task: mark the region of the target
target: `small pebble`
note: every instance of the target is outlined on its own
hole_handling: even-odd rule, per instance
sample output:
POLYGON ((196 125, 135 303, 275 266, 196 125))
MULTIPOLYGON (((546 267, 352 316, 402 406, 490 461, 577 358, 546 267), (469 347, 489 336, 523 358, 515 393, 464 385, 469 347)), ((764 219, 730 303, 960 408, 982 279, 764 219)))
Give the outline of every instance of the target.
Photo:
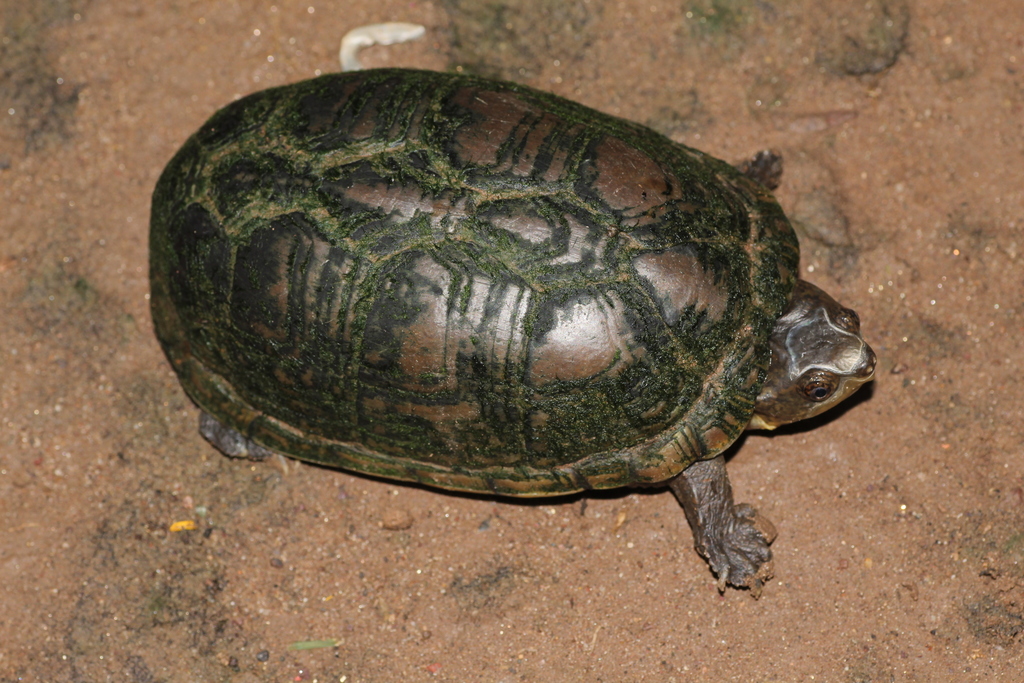
POLYGON ((270 565, 275 568, 281 568, 285 565, 282 560, 276 557, 270 559, 270 565))
POLYGON ((257 653, 256 659, 261 662, 265 662, 269 660, 270 654, 268 650, 262 650, 257 653))
POLYGON ((413 524, 414 520, 411 514, 407 510, 401 509, 390 509, 382 516, 382 526, 388 530, 408 530, 413 524))

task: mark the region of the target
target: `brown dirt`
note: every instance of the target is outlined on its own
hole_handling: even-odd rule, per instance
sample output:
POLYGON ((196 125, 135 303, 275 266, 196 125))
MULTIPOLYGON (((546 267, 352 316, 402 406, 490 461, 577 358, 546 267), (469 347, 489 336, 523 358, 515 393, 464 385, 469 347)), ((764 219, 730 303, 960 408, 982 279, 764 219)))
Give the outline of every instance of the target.
POLYGON ((398 0, 126 3, 107 0, 0 3, 0 307, 0 681, 125 681, 1015 681, 1024 667, 1024 20, 1018 1, 872 0, 868 3, 735 0, 414 2, 398 0), (758 602, 741 590, 719 595, 671 494, 627 491, 530 503, 451 495, 301 465, 228 461, 196 435, 196 410, 181 392, 152 335, 147 303, 147 229, 150 192, 165 161, 215 109, 250 91, 336 69, 337 40, 353 26, 390 19, 424 23, 427 40, 363 52, 368 66, 460 67, 517 79, 634 120, 734 162, 770 145, 787 159, 778 195, 804 234, 803 274, 858 311, 881 363, 874 387, 826 420, 742 439, 729 464, 737 497, 755 504, 777 527, 775 577, 758 602), (169 531, 189 519, 195 530, 169 531))

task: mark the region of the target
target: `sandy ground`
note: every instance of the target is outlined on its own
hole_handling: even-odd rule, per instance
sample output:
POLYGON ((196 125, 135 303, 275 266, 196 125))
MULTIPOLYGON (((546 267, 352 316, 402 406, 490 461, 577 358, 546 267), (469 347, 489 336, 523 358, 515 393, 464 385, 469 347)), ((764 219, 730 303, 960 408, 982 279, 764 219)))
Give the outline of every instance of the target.
POLYGON ((1019 681, 1024 667, 1024 56, 1024 15, 1019 1, 871 0, 867 3, 739 0, 440 1, 114 2, 110 0, 4 0, 0 71, 0 681, 887 681, 1019 681), (664 491, 625 491, 528 503, 446 494, 288 462, 255 465, 223 458, 196 434, 197 411, 181 391, 154 338, 148 309, 147 236, 150 195, 162 165, 214 110, 251 91, 335 70, 338 39, 352 27, 388 19, 427 25, 426 40, 364 51, 366 65, 462 69, 514 79, 651 126, 732 162, 768 146, 782 151, 786 166, 778 196, 802 233, 802 274, 857 310, 881 362, 876 382, 834 415, 770 435, 750 434, 731 450, 730 471, 738 499, 754 503, 777 527, 775 577, 757 602, 745 591, 718 593, 674 498, 664 491), (197 528, 173 533, 170 525, 187 519, 197 528))

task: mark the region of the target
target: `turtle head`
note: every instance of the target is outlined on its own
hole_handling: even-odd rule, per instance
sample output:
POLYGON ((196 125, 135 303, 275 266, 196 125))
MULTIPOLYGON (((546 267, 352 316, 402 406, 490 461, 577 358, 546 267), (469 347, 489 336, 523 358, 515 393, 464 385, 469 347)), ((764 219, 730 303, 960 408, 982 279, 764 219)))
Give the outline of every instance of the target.
POLYGON ((748 429, 770 429, 816 415, 841 402, 874 376, 876 355, 861 336, 859 318, 853 310, 843 307, 818 287, 802 280, 798 280, 787 309, 777 322, 770 338, 771 358, 767 379, 761 390, 748 429))

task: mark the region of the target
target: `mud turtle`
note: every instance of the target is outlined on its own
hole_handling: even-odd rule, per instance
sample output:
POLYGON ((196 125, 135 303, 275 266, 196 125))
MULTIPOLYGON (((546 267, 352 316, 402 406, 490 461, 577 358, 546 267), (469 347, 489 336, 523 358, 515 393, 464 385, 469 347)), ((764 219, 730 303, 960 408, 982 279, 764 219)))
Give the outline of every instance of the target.
POLYGON ((721 453, 746 427, 769 428, 819 413, 840 401, 873 376, 874 354, 860 337, 858 316, 797 276, 799 242, 770 192, 728 165, 643 127, 527 87, 461 75, 403 70, 372 70, 320 78, 255 93, 223 108, 189 139, 165 169, 154 191, 151 227, 152 310, 157 336, 188 394, 202 408, 201 431, 229 455, 259 457, 275 452, 316 463, 449 489, 517 496, 549 496, 607 487, 667 483, 684 506, 699 549, 720 581, 758 590, 771 573, 769 544, 775 532, 747 505, 734 505, 721 453))

